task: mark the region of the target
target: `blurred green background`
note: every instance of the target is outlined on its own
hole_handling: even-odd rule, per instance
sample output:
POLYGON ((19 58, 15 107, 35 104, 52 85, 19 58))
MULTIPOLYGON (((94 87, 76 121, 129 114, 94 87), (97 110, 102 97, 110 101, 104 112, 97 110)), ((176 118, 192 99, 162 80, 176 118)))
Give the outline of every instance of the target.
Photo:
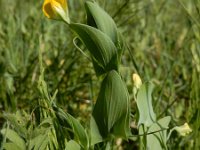
MULTIPOLYGON (((98 3, 113 17, 122 33, 129 48, 125 52, 122 59, 121 74, 126 83, 129 90, 132 103, 132 113, 135 114, 136 108, 132 93, 132 74, 136 72, 140 75, 143 81, 152 81, 155 85, 153 96, 153 105, 158 118, 168 115, 172 116, 173 120, 170 126, 181 125, 187 121, 193 130, 189 136, 182 138, 176 133, 172 134, 173 138, 168 143, 169 149, 193 149, 198 150, 200 147, 199 141, 200 141, 200 68, 200 1, 198 0, 137 0, 97 0, 98 3)), ((78 51, 73 44, 74 35, 64 23, 57 21, 50 20, 44 17, 42 10, 43 1, 25 0, 0 0, 0 126, 2 127, 4 122, 3 115, 4 112, 10 112, 14 113, 18 110, 23 110, 29 113, 38 105, 37 101, 40 96, 37 87, 39 72, 39 64, 38 53, 41 49, 43 56, 43 63, 45 67, 45 80, 48 85, 48 90, 52 95, 58 88, 58 93, 56 99, 57 104, 84 123, 86 123, 91 111, 90 103, 97 98, 99 87, 99 83, 93 70, 91 62, 78 51)), ((84 7, 84 0, 68 0, 70 16, 72 22, 86 22, 86 17, 84 7)), ((134 146, 138 143, 130 143, 134 146)))

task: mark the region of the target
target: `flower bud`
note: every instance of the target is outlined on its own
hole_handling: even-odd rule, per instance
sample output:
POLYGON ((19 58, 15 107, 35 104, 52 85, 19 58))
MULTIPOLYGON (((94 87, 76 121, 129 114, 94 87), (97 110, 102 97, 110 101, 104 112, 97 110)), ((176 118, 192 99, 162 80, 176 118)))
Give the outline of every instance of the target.
POLYGON ((62 20, 66 22, 66 23, 70 23, 69 15, 68 11, 68 7, 67 2, 66 0, 45 0, 43 4, 43 12, 47 18, 52 19, 58 20, 62 20))
POLYGON ((134 82, 134 88, 135 86, 137 90, 138 89, 141 87, 142 83, 140 76, 138 74, 134 73, 132 76, 133 84, 134 82))
POLYGON ((176 130, 181 136, 185 136, 191 132, 192 132, 192 130, 189 126, 188 123, 183 124, 185 125, 179 126, 177 126, 173 129, 176 130))

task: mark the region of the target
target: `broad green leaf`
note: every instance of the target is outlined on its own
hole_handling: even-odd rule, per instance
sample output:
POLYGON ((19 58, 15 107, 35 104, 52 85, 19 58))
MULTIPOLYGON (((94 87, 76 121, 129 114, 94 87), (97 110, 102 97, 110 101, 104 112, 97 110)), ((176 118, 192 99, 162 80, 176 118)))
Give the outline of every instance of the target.
POLYGON ((87 149, 88 145, 88 138, 86 133, 83 127, 74 117, 67 113, 66 113, 61 109, 55 106, 53 107, 56 113, 56 115, 60 122, 64 127, 71 128, 71 129, 75 136, 75 140, 77 140, 81 145, 83 147, 87 149))
MULTIPOLYGON (((118 120, 115 124, 115 125, 113 129, 113 133, 114 132, 116 136, 120 136, 126 139, 126 141, 129 137, 130 135, 131 137, 131 133, 129 129, 130 125, 130 110, 129 106, 127 106, 127 110, 125 111, 127 111, 126 116, 120 118, 120 120, 118 120)), ((128 98, 128 95, 127 96, 128 98)))
POLYGON ((147 127, 151 126, 156 120, 156 118, 155 114, 153 110, 152 103, 152 98, 151 96, 153 88, 153 84, 149 82, 146 83, 141 86, 137 95, 136 101, 139 112, 139 119, 138 126, 142 124, 143 124, 147 127))
POLYGON ((52 118, 45 118, 40 124, 37 128, 35 128, 33 132, 31 134, 31 138, 28 146, 30 150, 31 149, 46 149, 47 145, 51 144, 51 140, 54 138, 53 135, 53 131, 52 129, 53 125, 52 118))
POLYGON ((14 143, 8 142, 10 143, 4 143, 3 145, 3 149, 6 150, 22 150, 19 146, 14 143))
POLYGON ((117 44, 118 40, 118 36, 117 34, 118 32, 117 27, 114 21, 110 16, 110 15, 105 12, 96 2, 87 1, 85 4, 85 6, 87 14, 87 18, 88 24, 99 29, 106 34, 112 39, 113 43, 117 44))
POLYGON ((105 73, 111 70, 118 70, 117 50, 114 44, 110 38, 104 33, 97 29, 86 25, 75 23, 74 24, 70 24, 71 29, 75 31, 78 35, 81 40, 86 46, 87 48, 90 52, 91 53, 95 69, 97 75, 100 75, 105 73))
POLYGON ((68 115, 69 119, 71 120, 71 124, 73 129, 76 136, 79 140, 83 147, 86 148, 88 147, 88 138, 86 133, 83 127, 78 121, 79 120, 77 120, 72 116, 69 114, 68 115))
POLYGON ((27 132, 28 132, 26 128, 26 123, 27 123, 26 119, 28 119, 23 116, 22 115, 18 110, 16 113, 16 114, 5 113, 3 114, 4 118, 10 122, 15 128, 16 129, 17 129, 19 136, 24 137, 22 138, 27 138, 26 135, 27 137, 27 132))
POLYGON ((52 127, 38 127, 34 129, 33 132, 32 131, 30 136, 32 136, 29 138, 33 139, 39 135, 41 135, 48 134, 46 133, 50 131, 52 127))
POLYGON ((166 148, 167 146, 166 147, 167 137, 167 132, 168 126, 170 122, 171 118, 172 117, 169 116, 165 117, 161 119, 157 122, 151 125, 147 133, 152 133, 154 134, 148 134, 147 137, 147 149, 152 150, 162 150, 166 148), (155 132, 158 131, 160 132, 155 132), (155 133, 153 133, 154 131, 155 133))
POLYGON ((88 25, 92 26, 97 28, 109 36, 117 48, 118 50, 118 58, 120 61, 122 51, 124 50, 124 42, 121 34, 118 30, 116 25, 114 21, 109 14, 104 11, 96 2, 87 1, 85 4, 85 6, 87 14, 87 19, 88 25))
POLYGON ((103 138, 100 133, 97 125, 93 117, 94 116, 91 116, 90 125, 90 142, 91 140, 90 144, 93 145, 94 145, 103 141, 103 138))
POLYGON ((106 145, 105 150, 111 150, 112 148, 111 147, 111 143, 108 142, 106 145))
POLYGON ((122 137, 126 139, 130 134, 129 122, 130 118, 130 106, 128 93, 127 89, 120 76, 114 69, 107 74, 102 83, 99 95, 93 111, 93 116, 95 120, 101 134, 101 135, 105 138, 111 134, 122 137))
POLYGON ((2 129, 1 132, 3 135, 4 136, 16 145, 22 150, 26 150, 26 145, 24 140, 14 131, 10 129, 2 129))
POLYGON ((53 118, 48 117, 50 118, 46 118, 40 123, 39 127, 45 126, 46 128, 51 126, 53 124, 52 119, 53 118))
MULTIPOLYGON (((38 148, 34 147, 34 150, 38 150, 38 149, 42 150, 46 150, 48 145, 50 141, 50 139, 49 135, 45 135, 47 136, 43 136, 46 137, 42 140, 42 144, 40 140, 40 147, 38 148)), ((38 142, 39 144, 39 141, 38 142)))
POLYGON ((81 150, 81 149, 80 145, 73 140, 69 140, 71 141, 67 142, 65 150, 81 150))
POLYGON ((97 76, 99 76, 105 73, 106 72, 104 68, 105 67, 103 67, 97 63, 98 62, 94 60, 96 59, 92 58, 93 66, 97 76))
POLYGON ((41 134, 32 139, 30 141, 29 149, 33 149, 36 150, 41 149, 42 150, 46 149, 47 146, 49 142, 49 138, 47 134, 41 134))

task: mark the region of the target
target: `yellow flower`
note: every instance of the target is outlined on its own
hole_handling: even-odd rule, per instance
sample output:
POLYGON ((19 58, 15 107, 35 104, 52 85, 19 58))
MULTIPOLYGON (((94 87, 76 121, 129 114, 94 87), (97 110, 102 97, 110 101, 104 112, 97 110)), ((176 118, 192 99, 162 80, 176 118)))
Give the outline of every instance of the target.
POLYGON ((189 126, 188 123, 183 124, 185 125, 179 126, 177 126, 173 129, 176 130, 181 136, 185 136, 191 132, 192 132, 192 130, 189 126))
POLYGON ((134 85, 136 88, 137 89, 139 89, 141 87, 142 83, 140 76, 138 74, 134 73, 132 76, 132 78, 134 85))
POLYGON ((45 0, 43 4, 43 12, 47 18, 51 19, 62 20, 66 22, 66 23, 70 23, 69 15, 68 11, 68 7, 67 2, 66 0, 45 0))

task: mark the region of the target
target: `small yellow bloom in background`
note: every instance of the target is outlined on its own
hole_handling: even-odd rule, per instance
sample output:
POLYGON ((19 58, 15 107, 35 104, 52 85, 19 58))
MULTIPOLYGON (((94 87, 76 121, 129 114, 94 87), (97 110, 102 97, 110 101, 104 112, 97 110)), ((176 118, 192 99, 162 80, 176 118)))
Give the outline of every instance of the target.
POLYGON ((45 0, 43 4, 43 12, 47 18, 51 19, 62 20, 66 22, 66 23, 70 23, 68 8, 67 1, 65 0, 45 0))
POLYGON ((142 83, 140 76, 137 74, 135 73, 132 75, 132 79, 135 87, 138 89, 141 87, 142 83))
POLYGON ((52 65, 52 61, 50 59, 46 59, 45 62, 47 66, 51 66, 52 65))
POLYGON ((174 131, 175 129, 181 136, 185 136, 191 132, 192 132, 192 130, 189 126, 188 123, 183 124, 185 125, 179 126, 174 127, 174 131))

